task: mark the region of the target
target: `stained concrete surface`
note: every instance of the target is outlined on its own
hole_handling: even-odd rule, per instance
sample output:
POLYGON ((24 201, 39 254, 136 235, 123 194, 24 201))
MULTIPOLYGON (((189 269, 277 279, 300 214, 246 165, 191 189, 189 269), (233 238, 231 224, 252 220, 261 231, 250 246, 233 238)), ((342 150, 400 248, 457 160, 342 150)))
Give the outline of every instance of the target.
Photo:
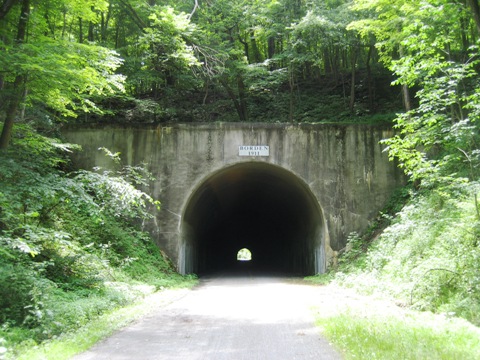
POLYGON ((189 294, 165 307, 160 308, 136 323, 122 330, 94 347, 89 351, 74 358, 75 360, 106 359, 122 360, 127 359, 167 359, 250 360, 336 359, 342 358, 319 333, 313 322, 313 314, 310 306, 313 286, 307 285, 299 279, 268 275, 253 275, 243 272, 210 276, 202 279, 201 284, 189 294))
POLYGON ((255 259, 267 266, 295 274, 312 275, 325 272, 336 260, 337 252, 344 248, 351 232, 363 233, 384 207, 394 190, 406 183, 402 171, 388 157, 380 140, 393 136, 390 126, 307 124, 233 123, 141 124, 124 125, 78 125, 65 127, 62 132, 67 141, 81 145, 84 150, 75 154, 73 163, 82 168, 102 167, 109 170, 117 166, 98 148, 103 147, 120 154, 123 164, 134 165, 145 164, 155 179, 145 191, 161 202, 162 211, 152 211, 152 220, 144 222, 144 227, 173 262, 180 273, 202 273, 206 270, 226 269, 229 265, 217 259, 233 259, 239 248, 252 246, 247 242, 256 240, 255 259), (238 147, 246 145, 269 146, 269 156, 242 156, 238 147), (233 245, 225 245, 224 238, 232 239, 233 245))

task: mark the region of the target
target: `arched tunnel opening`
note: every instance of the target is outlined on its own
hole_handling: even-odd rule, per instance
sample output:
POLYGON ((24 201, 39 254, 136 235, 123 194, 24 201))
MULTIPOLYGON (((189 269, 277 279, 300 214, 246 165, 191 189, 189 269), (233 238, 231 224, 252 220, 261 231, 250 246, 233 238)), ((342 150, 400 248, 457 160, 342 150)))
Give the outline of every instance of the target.
POLYGON ((307 185, 294 174, 278 166, 259 162, 247 162, 228 167, 209 176, 190 196, 183 215, 182 228, 182 242, 179 265, 181 272, 203 274, 209 272, 238 269, 248 263, 249 272, 257 270, 296 275, 311 275, 325 271, 325 258, 324 243, 327 235, 322 212, 317 200, 307 185), (251 252, 252 260, 247 262, 238 262, 237 257, 238 251, 246 247, 251 252))

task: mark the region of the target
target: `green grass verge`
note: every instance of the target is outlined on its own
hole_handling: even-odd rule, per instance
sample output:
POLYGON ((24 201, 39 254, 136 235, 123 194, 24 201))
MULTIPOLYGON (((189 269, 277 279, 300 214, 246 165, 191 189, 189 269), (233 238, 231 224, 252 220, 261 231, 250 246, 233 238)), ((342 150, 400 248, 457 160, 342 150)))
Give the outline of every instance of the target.
POLYGON ((61 360, 68 359, 87 350, 98 342, 113 334, 115 332, 124 327, 155 309, 164 306, 186 294, 187 290, 195 285, 198 282, 192 278, 181 285, 186 287, 182 289, 165 290, 151 295, 134 304, 106 313, 90 322, 76 331, 64 334, 55 339, 46 341, 39 345, 32 343, 24 342, 22 347, 16 349, 16 360, 61 360))
POLYGON ((480 330, 462 319, 454 318, 449 319, 441 316, 423 313, 413 313, 400 317, 393 316, 383 317, 378 315, 372 316, 366 316, 350 311, 333 316, 317 319, 317 324, 328 339, 343 354, 346 359, 383 359, 387 360, 396 359, 420 359, 451 360, 480 359, 480 330))

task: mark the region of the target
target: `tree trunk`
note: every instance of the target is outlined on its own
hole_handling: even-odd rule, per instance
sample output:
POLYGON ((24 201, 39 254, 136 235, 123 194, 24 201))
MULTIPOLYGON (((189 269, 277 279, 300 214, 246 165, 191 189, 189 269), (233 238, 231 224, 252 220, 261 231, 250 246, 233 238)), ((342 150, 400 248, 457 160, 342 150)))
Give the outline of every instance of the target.
MULTIPOLYGON (((407 112, 411 110, 412 108, 409 89, 408 86, 409 85, 403 84, 402 87, 402 95, 405 109, 407 112)), ((400 45, 399 54, 401 59, 403 56, 403 49, 400 45)))
POLYGON ((105 15, 102 11, 101 15, 100 28, 100 36, 102 44, 102 45, 106 45, 107 35, 108 17, 106 20, 105 15))
MULTIPOLYGON (((0 150, 6 149, 8 147, 11 137, 14 123, 24 92, 23 88, 24 86, 24 76, 18 73, 13 84, 13 88, 8 101, 6 115, 3 128, 0 137, 0 150)), ((30 0, 23 0, 19 22, 17 30, 17 34, 16 41, 17 45, 22 44, 25 40, 28 21, 30 13, 30 0)))
POLYGON ((374 86, 370 62, 374 49, 374 45, 370 45, 369 48, 366 63, 367 78, 368 96, 368 107, 370 112, 372 113, 375 111, 374 104, 374 86))
POLYGON ((254 33, 253 29, 250 33, 250 41, 252 49, 253 55, 253 59, 254 63, 258 63, 262 62, 262 56, 258 47, 255 35, 255 31, 254 33))
POLYGON ((289 72, 288 76, 289 84, 289 122, 293 122, 294 118, 295 102, 295 96, 294 92, 295 88, 295 76, 293 66, 288 66, 289 72))
POLYGON ((268 39, 268 58, 271 59, 273 58, 276 52, 276 46, 275 37, 271 36, 268 39))
POLYGON ((94 42, 94 26, 93 22, 89 22, 88 32, 88 36, 87 38, 89 42, 94 42))
POLYGON ((30 13, 30 0, 23 0, 22 2, 22 6, 20 16, 16 41, 17 44, 25 43, 28 20, 30 13))
POLYGON ((199 0, 194 0, 194 7, 190 14, 189 14, 188 18, 190 21, 192 17, 195 13, 199 6, 198 1, 199 0))
POLYGON ((11 9, 19 0, 4 0, 0 6, 0 20, 4 19, 11 9))
MULTIPOLYGON (((133 7, 128 1, 124 0, 119 0, 119 2, 124 8, 126 12, 131 18, 141 31, 145 31, 144 30, 147 25, 140 17, 136 11, 133 7)), ((153 3, 155 3, 154 0, 153 3)))
POLYGON ((237 83, 240 101, 240 106, 241 112, 240 116, 241 120, 245 122, 248 121, 247 104, 246 97, 246 92, 245 85, 243 79, 241 75, 237 75, 237 83))
POLYGON ((467 0, 467 2, 473 14, 473 18, 475 22, 477 29, 477 30, 480 35, 480 8, 478 0, 467 0))
POLYGON ((23 92, 21 88, 23 84, 23 76, 19 75, 16 76, 10 100, 7 107, 5 120, 1 135, 0 136, 0 150, 3 150, 7 148, 9 144, 11 138, 13 127, 18 109, 21 101, 22 94, 23 92))
POLYGON ((79 18, 79 43, 83 43, 83 23, 82 18, 79 18))
POLYGON ((220 82, 227 92, 227 93, 232 101, 239 117, 240 121, 245 121, 245 116, 241 105, 236 95, 232 89, 229 85, 226 80, 220 78, 220 82))
POLYGON ((352 66, 351 73, 351 83, 350 96, 349 109, 351 113, 353 113, 355 102, 355 96, 356 76, 356 66, 358 54, 358 47, 357 45, 352 49, 351 62, 351 68, 352 66))
POLYGON ((468 32, 469 23, 470 19, 469 19, 465 16, 461 16, 460 19, 461 34, 462 46, 462 52, 464 57, 463 61, 466 61, 468 52, 470 45, 467 34, 468 32))
POLYGON ((66 15, 67 13, 65 9, 63 12, 63 19, 62 32, 61 39, 63 40, 65 38, 65 34, 67 26, 67 19, 66 15))
POLYGON ((113 5, 111 1, 110 3, 107 12, 107 14, 103 13, 101 15, 101 40, 104 45, 107 43, 107 38, 109 22, 111 17, 113 5))
POLYGON ((119 47, 119 43, 120 29, 120 25, 118 24, 116 24, 115 33, 115 47, 114 47, 116 51, 119 47))
POLYGON ((330 75, 332 71, 331 61, 330 59, 330 55, 329 51, 327 47, 324 47, 323 51, 323 55, 324 69, 325 75, 330 75))
POLYGON ((406 111, 410 111, 412 108, 409 89, 407 85, 402 85, 402 94, 404 102, 404 106, 406 111))
MULTIPOLYGON (((331 48, 331 55, 332 53, 331 62, 331 67, 335 82, 335 84, 338 84, 340 71, 339 70, 339 62, 340 64, 338 47, 334 46, 332 47, 331 48)), ((342 84, 343 82, 343 75, 342 77, 342 84)))
MULTIPOLYGON (((250 57, 250 53, 248 41, 242 39, 239 33, 237 36, 240 43, 242 43, 244 48, 244 54, 247 59, 247 61, 249 64, 253 62, 251 61, 250 57)), ((234 43, 234 41, 232 37, 230 40, 230 41, 233 45, 234 43)))

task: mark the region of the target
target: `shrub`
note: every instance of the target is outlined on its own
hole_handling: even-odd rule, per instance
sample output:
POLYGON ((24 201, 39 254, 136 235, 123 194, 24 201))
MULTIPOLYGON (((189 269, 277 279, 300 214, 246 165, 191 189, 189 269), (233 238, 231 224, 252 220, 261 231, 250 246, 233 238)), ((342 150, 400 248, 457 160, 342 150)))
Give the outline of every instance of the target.
MULTIPOLYGON (((25 126, 18 126, 16 130, 11 148, 0 154, 0 336, 3 342, 0 347, 8 349, 9 356, 22 347, 28 347, 84 325, 105 312, 131 303, 161 288, 182 283, 185 279, 175 272, 166 258, 148 235, 137 228, 139 221, 151 215, 146 207, 160 205, 145 193, 137 189, 138 185, 146 186, 150 180, 143 166, 120 168, 113 172, 100 171, 90 172, 84 170, 68 175, 61 170, 67 164, 63 152, 71 147, 41 136, 25 126)), ((117 155, 107 152, 112 158, 117 155)))
POLYGON ((379 290, 396 297, 398 301, 418 309, 456 314, 479 325, 480 295, 480 221, 477 216, 472 194, 478 190, 473 182, 469 187, 465 185, 442 189, 430 190, 419 193, 409 201, 398 214, 391 225, 384 230, 381 236, 373 241, 366 251, 359 255, 359 241, 356 236, 349 239, 352 250, 344 254, 340 271, 335 277, 337 281, 350 286, 355 286, 365 291, 379 290))

